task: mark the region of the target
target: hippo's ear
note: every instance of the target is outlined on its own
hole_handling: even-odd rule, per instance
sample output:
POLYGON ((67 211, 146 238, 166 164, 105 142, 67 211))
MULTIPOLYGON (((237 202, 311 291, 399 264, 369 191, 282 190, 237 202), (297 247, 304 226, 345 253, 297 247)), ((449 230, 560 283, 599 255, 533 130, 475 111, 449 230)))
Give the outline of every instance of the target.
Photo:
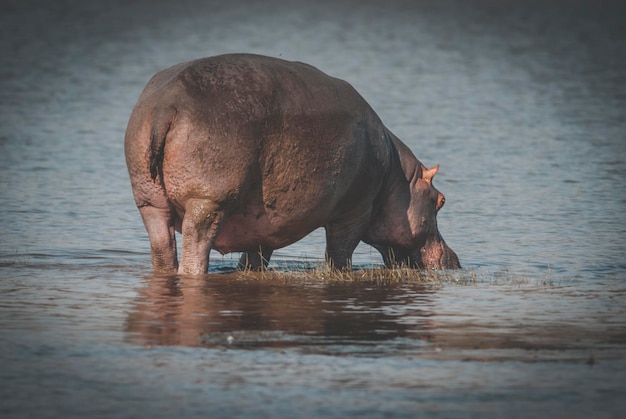
POLYGON ((422 179, 428 182, 432 182, 432 180, 438 171, 439 169, 439 165, 437 165, 433 167, 429 169, 428 169, 423 166, 422 167, 422 179))

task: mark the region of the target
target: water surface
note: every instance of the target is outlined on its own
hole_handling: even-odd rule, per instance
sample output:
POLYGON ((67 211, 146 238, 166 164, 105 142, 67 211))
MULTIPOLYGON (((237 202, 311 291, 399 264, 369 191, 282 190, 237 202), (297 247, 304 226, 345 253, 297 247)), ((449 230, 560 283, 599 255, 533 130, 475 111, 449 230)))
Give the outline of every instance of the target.
MULTIPOLYGON (((50 2, 4 2, 0 8, 0 171, 0 414, 4 417, 85 417, 390 416, 481 417, 519 416, 618 417, 623 414, 626 366, 626 212, 626 75, 626 35, 621 21, 625 11, 620 2, 370 1, 221 3, 208 1, 50 2), (123 156, 123 134, 132 106, 151 74, 176 62, 228 52, 251 52, 304 61, 353 84, 392 131, 405 141, 426 166, 442 164, 435 182, 448 201, 438 218, 441 232, 466 267, 453 282, 332 282, 294 277, 277 280, 242 276, 232 271, 239 255, 212 254, 210 276, 201 279, 151 276, 147 237, 132 199, 123 156)), ((273 254, 273 269, 320 263, 325 249, 321 231, 273 254)), ((362 244, 354 255, 359 270, 381 264, 378 253, 362 244)))

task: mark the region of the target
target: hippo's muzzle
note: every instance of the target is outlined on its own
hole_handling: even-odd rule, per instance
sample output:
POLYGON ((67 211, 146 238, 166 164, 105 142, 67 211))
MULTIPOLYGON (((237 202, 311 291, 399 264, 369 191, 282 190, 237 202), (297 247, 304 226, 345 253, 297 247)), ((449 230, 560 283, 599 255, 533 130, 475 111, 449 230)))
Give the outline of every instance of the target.
POLYGON ((432 269, 436 270, 445 269, 459 269, 461 266, 457 255, 444 241, 440 234, 437 234, 437 237, 431 241, 427 241, 423 247, 413 252, 411 256, 412 264, 424 269, 432 269))

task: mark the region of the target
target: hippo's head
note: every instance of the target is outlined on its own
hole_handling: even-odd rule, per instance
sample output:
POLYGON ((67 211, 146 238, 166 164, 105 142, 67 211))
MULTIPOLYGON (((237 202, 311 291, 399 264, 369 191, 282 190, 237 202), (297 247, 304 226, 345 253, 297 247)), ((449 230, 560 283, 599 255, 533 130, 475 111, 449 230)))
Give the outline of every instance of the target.
POLYGON ((400 186, 394 187, 384 206, 383 213, 381 217, 370 232, 371 236, 380 236, 372 239, 370 243, 381 252, 387 266, 402 265, 416 268, 435 269, 453 269, 460 268, 459 259, 453 250, 447 246, 437 227, 437 214, 445 202, 444 196, 432 185, 432 180, 439 169, 438 165, 429 169, 420 164, 420 169, 414 170, 410 182, 407 178, 399 181, 400 186))
POLYGON ((413 245, 408 254, 410 264, 417 267, 431 269, 449 269, 460 268, 460 264, 457 256, 453 250, 447 246, 437 227, 437 214, 445 202, 445 196, 433 186, 432 181, 439 169, 439 165, 428 169, 422 165, 422 175, 411 182, 410 187, 411 194, 408 215, 413 245))

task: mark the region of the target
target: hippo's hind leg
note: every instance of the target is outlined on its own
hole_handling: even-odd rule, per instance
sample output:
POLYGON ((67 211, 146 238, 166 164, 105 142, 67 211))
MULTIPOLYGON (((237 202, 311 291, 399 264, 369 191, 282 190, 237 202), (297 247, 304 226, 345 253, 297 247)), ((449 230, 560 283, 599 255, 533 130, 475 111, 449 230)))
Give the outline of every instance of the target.
POLYGON ((259 246, 259 249, 256 251, 250 251, 242 253, 238 265, 238 269, 243 270, 262 270, 267 268, 270 259, 273 252, 273 249, 262 246, 259 246))
POLYGON ((157 273, 176 273, 178 267, 176 243, 175 232, 175 212, 170 208, 164 209, 150 205, 138 207, 149 236, 151 249, 151 255, 153 271, 157 273))
POLYGON ((209 260, 209 253, 218 234, 224 216, 224 212, 220 205, 210 200, 204 199, 189 199, 185 205, 185 213, 182 223, 182 251, 181 262, 178 272, 179 274, 200 275, 207 273, 209 260))

